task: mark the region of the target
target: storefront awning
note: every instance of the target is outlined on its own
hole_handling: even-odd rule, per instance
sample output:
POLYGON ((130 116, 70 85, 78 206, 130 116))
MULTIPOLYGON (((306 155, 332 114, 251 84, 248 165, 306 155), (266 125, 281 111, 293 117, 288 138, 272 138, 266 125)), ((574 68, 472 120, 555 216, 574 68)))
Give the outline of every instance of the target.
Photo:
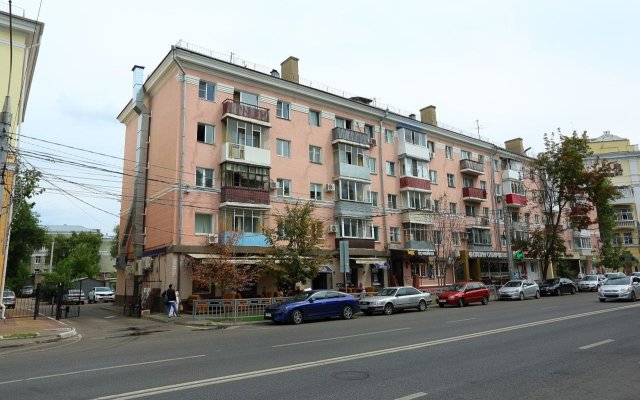
POLYGON ((321 273, 333 273, 333 269, 329 266, 328 265, 324 265, 320 267, 318 272, 321 273))
POLYGON ((360 265, 375 264, 382 264, 386 263, 386 259, 374 258, 351 258, 352 261, 353 259, 355 263, 360 265))
MULTIPOLYGON (((242 257, 238 258, 231 258, 227 261, 232 264, 240 264, 244 265, 257 264, 263 259, 261 258, 242 257)), ((209 260, 220 259, 220 256, 216 254, 196 253, 189 253, 188 256, 195 259, 204 260, 209 260)))

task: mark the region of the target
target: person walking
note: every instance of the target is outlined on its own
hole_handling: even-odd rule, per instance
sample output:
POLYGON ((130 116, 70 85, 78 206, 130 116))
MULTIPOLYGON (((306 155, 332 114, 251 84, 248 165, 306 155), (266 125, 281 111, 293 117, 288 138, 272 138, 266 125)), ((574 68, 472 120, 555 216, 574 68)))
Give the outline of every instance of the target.
POLYGON ((177 301, 176 293, 171 283, 168 288, 162 295, 163 299, 165 298, 168 306, 168 317, 170 318, 173 316, 178 316, 177 301))

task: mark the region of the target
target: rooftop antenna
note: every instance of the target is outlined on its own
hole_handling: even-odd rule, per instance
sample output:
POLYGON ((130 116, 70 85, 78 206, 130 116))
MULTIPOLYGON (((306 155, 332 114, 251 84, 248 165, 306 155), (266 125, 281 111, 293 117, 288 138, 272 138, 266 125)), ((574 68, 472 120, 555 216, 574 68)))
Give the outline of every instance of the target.
POLYGON ((482 140, 480 134, 480 129, 485 127, 481 127, 479 123, 479 121, 477 118, 476 123, 476 127, 479 141, 480 140, 482 140))

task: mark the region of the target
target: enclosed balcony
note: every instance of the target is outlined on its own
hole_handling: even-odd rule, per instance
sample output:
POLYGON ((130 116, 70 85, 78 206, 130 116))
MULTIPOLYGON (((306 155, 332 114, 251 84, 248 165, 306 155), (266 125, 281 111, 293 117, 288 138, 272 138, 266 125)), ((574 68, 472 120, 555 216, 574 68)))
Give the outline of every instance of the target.
POLYGON ((405 224, 411 223, 412 224, 433 225, 435 222, 435 214, 427 210, 423 210, 405 209, 402 213, 402 223, 405 224))
POLYGON ((522 175, 520 171, 509 169, 503 170, 502 177, 503 181, 511 180, 512 181, 518 181, 522 180, 522 175))
POLYGON ((415 177, 405 176, 400 178, 400 190, 407 189, 426 191, 427 192, 431 192, 431 185, 429 180, 415 177))
POLYGON ((269 109, 228 99, 223 102, 223 112, 222 119, 232 116, 233 118, 266 126, 270 126, 269 119, 269 109))
POLYGON ((408 128, 402 128, 398 130, 398 139, 397 154, 399 158, 408 157, 426 161, 430 161, 430 152, 426 145, 427 141, 426 134, 407 129, 408 128))
POLYGON ((221 203, 234 203, 257 204, 270 205, 270 191, 266 189, 226 186, 221 188, 221 203))
POLYGON ((334 162, 334 170, 335 178, 350 178, 357 179, 365 181, 370 181, 371 175, 368 166, 361 166, 340 162, 334 162))
POLYGON ((479 162, 474 161, 469 159, 461 159, 460 162, 460 167, 461 173, 472 175, 476 175, 476 176, 484 174, 484 164, 479 162))
POLYGON ((512 207, 523 207, 527 205, 527 200, 526 196, 520 194, 510 193, 511 194, 506 194, 505 199, 506 205, 512 207))
POLYGON ((269 167, 271 166, 270 157, 270 150, 256 147, 227 142, 222 145, 221 163, 228 161, 233 162, 240 162, 246 164, 269 167))
POLYGON ((221 243, 226 243, 231 240, 236 240, 235 246, 265 247, 269 247, 269 243, 265 234, 256 233, 248 232, 239 232, 227 231, 221 233, 221 243))
POLYGON ((462 189, 463 193, 463 201, 478 202, 487 201, 487 191, 483 189, 470 187, 465 187, 462 189))
POLYGON ((335 127, 332 131, 332 143, 342 142, 368 148, 370 147, 369 136, 363 133, 354 131, 344 128, 339 127, 335 127))

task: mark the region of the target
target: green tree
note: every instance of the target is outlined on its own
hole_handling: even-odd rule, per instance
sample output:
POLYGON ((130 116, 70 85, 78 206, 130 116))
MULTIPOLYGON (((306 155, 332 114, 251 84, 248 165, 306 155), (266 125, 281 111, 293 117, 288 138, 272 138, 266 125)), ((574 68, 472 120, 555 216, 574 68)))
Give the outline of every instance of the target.
POLYGON ((283 211, 275 216, 276 227, 265 229, 269 246, 265 263, 266 268, 274 273, 280 284, 292 287, 298 282, 306 283, 317 275, 320 267, 330 259, 330 255, 323 253, 321 249, 323 226, 322 222, 313 217, 314 205, 310 203, 287 205, 283 211))
POLYGON ((119 229, 120 227, 121 226, 117 225, 113 227, 114 239, 110 247, 110 254, 112 258, 116 259, 118 255, 119 249, 119 229))
POLYGON ((72 232, 71 236, 67 236, 59 234, 51 239, 53 248, 53 264, 55 269, 63 268, 64 276, 68 275, 72 279, 83 277, 93 277, 99 272, 100 254, 99 252, 102 241, 102 237, 99 233, 85 232, 72 232))

